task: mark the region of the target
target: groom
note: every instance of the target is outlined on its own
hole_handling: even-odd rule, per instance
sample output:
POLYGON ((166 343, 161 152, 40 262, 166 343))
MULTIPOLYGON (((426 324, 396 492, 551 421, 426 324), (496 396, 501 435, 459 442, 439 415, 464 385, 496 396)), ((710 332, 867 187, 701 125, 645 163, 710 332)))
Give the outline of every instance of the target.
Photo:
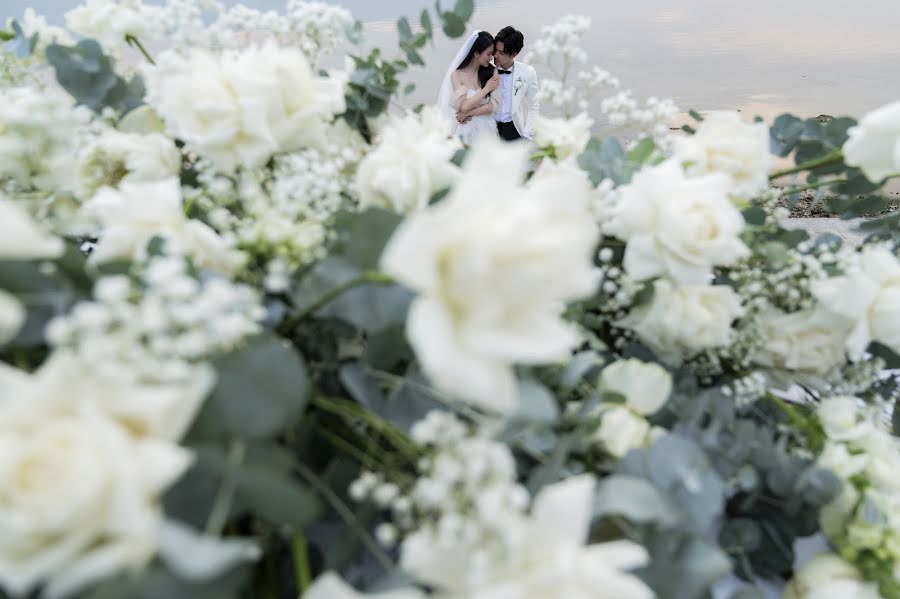
POLYGON ((538 82, 535 70, 530 66, 521 62, 515 62, 524 45, 524 34, 511 26, 507 26, 497 33, 495 40, 494 62, 500 77, 500 107, 494 114, 499 134, 502 139, 512 141, 523 138, 529 140, 533 139, 535 122, 540 110, 538 95, 538 82))

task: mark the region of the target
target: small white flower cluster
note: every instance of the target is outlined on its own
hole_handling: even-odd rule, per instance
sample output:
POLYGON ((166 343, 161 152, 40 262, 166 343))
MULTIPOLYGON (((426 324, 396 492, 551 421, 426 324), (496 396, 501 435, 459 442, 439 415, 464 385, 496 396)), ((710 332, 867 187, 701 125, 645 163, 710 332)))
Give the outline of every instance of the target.
MULTIPOLYGON (((383 508, 392 509, 392 519, 399 528, 401 564, 407 571, 443 588, 475 587, 498 575, 493 569, 523 540, 518 534, 529 502, 528 492, 517 483, 514 459, 506 445, 476 435, 450 412, 432 411, 411 430, 413 440, 429 449, 428 455, 420 460, 416 481, 406 494, 373 473, 364 473, 349 489, 356 500, 370 499, 383 508)), ((382 540, 390 540, 396 530, 388 526, 379 529, 382 540)))
POLYGON ((93 300, 78 303, 69 314, 55 319, 47 327, 47 338, 54 347, 72 349, 91 370, 111 378, 132 374, 140 381, 166 383, 186 380, 195 375, 195 366, 202 364, 215 354, 232 349, 248 336, 260 331, 259 323, 265 315, 256 293, 249 288, 218 277, 199 280, 191 274, 187 261, 180 257, 156 257, 149 261, 138 282, 122 274, 104 277, 96 283, 93 300))
POLYGON ((344 8, 323 2, 309 2, 301 0, 287 0, 287 15, 291 24, 290 34, 295 42, 307 55, 314 66, 318 61, 319 57, 332 53, 346 38, 346 30, 352 26, 354 20, 352 14, 344 8))
POLYGON ((634 98, 631 90, 623 90, 614 95, 604 99, 600 105, 600 111, 607 116, 610 124, 615 127, 629 128, 640 134, 648 134, 661 143, 666 139, 670 132, 669 124, 680 112, 673 100, 654 97, 647 98, 643 107, 634 98))
POLYGON ((275 157, 273 168, 243 169, 233 178, 219 174, 207 161, 200 160, 195 164, 202 187, 187 191, 188 201, 194 201, 225 240, 252 258, 244 263, 256 266, 263 264, 266 271, 264 285, 267 291, 280 292, 287 288, 290 275, 299 268, 321 257, 331 237, 331 220, 337 211, 349 204, 353 188, 352 170, 361 153, 351 145, 328 152, 312 148, 275 157))
POLYGON ((833 502, 824 508, 821 514, 822 531, 845 559, 852 562, 874 558, 888 567, 894 567, 894 575, 900 582, 900 569, 893 566, 900 563, 900 482, 897 477, 900 467, 900 441, 888 431, 877 408, 868 407, 855 397, 834 397, 822 401, 818 409, 818 415, 826 436, 825 447, 819 459, 819 465, 835 473, 843 482, 842 492, 833 502))
POLYGON ((590 28, 592 22, 589 17, 578 15, 566 15, 555 23, 542 27, 539 38, 535 41, 531 48, 532 56, 542 62, 548 62, 556 58, 562 58, 564 64, 585 63, 589 57, 580 44, 581 40, 590 28))
POLYGON ((782 599, 817 599, 821 598, 848 599, 882 599, 877 586, 864 580, 859 570, 852 564, 832 553, 824 553, 815 557, 800 568, 786 586, 782 599))
POLYGON ((733 398, 736 405, 739 407, 750 405, 765 394, 768 388, 768 382, 764 374, 758 370, 744 376, 734 379, 728 384, 720 388, 723 395, 733 398))
POLYGON ((814 244, 804 241, 795 248, 787 250, 777 268, 768 268, 757 256, 742 260, 730 270, 730 276, 737 284, 738 293, 749 310, 753 311, 765 309, 771 305, 788 313, 813 308, 816 303, 811 290, 813 281, 828 278, 828 269, 832 268, 838 263, 838 257, 835 253, 835 247, 829 244, 814 244))
POLYGON ((90 111, 85 107, 76 107, 73 99, 58 88, 39 89, 31 87, 0 88, 0 189, 12 194, 17 192, 40 191, 51 193, 72 188, 74 178, 73 158, 91 119, 90 111))
POLYGON ((105 53, 117 58, 121 57, 126 46, 126 36, 133 36, 145 44, 159 39, 157 26, 163 13, 161 6, 145 4, 142 0, 85 0, 85 2, 65 14, 66 28, 82 37, 96 39, 101 45, 105 53))

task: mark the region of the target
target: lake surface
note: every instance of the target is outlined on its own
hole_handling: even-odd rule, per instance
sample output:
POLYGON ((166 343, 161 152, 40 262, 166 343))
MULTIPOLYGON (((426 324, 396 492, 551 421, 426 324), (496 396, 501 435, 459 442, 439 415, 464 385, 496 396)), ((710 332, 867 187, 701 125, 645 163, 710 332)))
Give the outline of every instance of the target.
MULTIPOLYGON (((804 116, 852 114, 857 116, 884 103, 900 99, 900 79, 897 75, 900 58, 900 2, 893 0, 746 0, 491 0, 481 0, 471 26, 494 32, 511 23, 526 34, 526 45, 538 35, 541 27, 570 12, 592 16, 594 26, 584 44, 593 62, 612 72, 641 99, 650 95, 673 98, 684 110, 738 109, 749 117, 759 114, 769 119, 787 110, 804 116)), ((417 16, 425 6, 433 7, 432 0, 333 0, 351 9, 366 25, 366 44, 395 47, 395 19, 401 15, 417 16)), ((443 73, 461 41, 441 38, 423 53, 429 68, 413 70, 411 77, 419 86, 408 102, 431 102, 443 73)), ((78 3, 72 0, 3 0, 0 16, 20 14, 29 4, 55 22, 61 22, 63 13, 78 3)), ((283 4, 277 0, 244 0, 255 8, 275 8, 283 4)))

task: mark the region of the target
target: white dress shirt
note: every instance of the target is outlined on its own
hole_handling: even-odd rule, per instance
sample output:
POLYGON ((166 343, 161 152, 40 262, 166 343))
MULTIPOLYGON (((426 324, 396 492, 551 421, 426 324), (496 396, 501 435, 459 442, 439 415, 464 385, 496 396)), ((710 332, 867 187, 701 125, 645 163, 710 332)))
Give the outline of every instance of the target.
POLYGON ((495 114, 495 120, 502 123, 511 122, 513 119, 512 113, 513 91, 513 87, 515 63, 509 70, 513 72, 509 74, 500 74, 500 85, 498 90, 501 94, 501 103, 500 108, 495 114))

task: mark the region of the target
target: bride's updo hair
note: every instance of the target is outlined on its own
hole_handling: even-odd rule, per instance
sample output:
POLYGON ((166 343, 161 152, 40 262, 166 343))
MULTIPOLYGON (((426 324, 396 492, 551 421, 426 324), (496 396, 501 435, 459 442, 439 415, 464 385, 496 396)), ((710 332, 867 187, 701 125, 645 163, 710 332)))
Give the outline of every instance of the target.
MULTIPOLYGON (((494 45, 494 37, 490 34, 484 31, 480 31, 473 44, 469 53, 457 68, 458 71, 469 66, 476 55, 482 53, 489 48, 494 45)), ((481 87, 484 87, 494 74, 494 66, 488 66, 486 67, 479 67, 478 72, 478 77, 481 87)))

